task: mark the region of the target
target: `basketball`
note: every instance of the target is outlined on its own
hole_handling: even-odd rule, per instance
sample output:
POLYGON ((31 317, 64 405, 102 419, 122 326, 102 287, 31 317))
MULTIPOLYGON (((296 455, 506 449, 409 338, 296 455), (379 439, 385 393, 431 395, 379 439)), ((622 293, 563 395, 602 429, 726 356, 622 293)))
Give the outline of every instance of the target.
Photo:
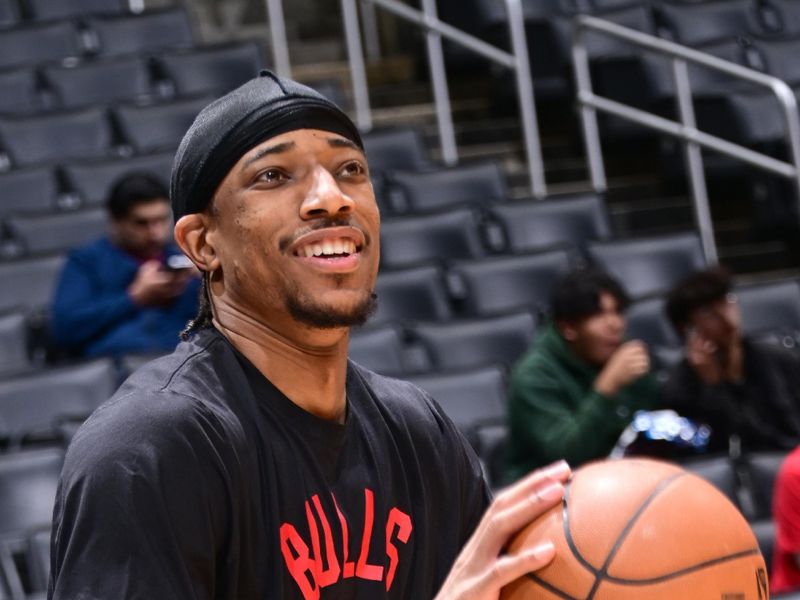
POLYGON ((548 566, 505 587, 501 596, 502 600, 678 600, 764 600, 769 598, 766 568, 755 537, 745 519, 728 499, 712 485, 675 465, 653 460, 626 459, 592 463, 576 470, 567 486, 563 502, 534 521, 516 536, 508 548, 509 555, 548 539, 556 545, 556 557, 548 566))

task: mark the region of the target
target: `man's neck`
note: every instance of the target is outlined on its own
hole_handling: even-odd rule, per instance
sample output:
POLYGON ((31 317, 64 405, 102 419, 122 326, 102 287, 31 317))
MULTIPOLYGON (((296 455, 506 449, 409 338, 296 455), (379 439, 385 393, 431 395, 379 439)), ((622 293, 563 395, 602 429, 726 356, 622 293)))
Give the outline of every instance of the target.
POLYGON ((343 422, 346 412, 345 389, 347 366, 348 331, 344 329, 332 330, 319 330, 295 323, 289 324, 285 330, 279 330, 267 323, 226 304, 215 308, 214 325, 270 382, 293 402, 311 414, 327 420, 343 422))

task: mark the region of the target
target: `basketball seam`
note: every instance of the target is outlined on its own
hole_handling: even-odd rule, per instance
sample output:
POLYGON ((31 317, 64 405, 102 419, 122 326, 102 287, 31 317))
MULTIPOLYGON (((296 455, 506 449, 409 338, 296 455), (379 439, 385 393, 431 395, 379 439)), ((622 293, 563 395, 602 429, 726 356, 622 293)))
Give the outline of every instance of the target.
POLYGON ((700 563, 672 573, 653 578, 647 579, 634 580, 617 578, 612 576, 606 576, 606 581, 617 584, 635 586, 656 584, 686 575, 719 564, 741 558, 760 554, 760 550, 756 548, 735 553, 700 563))
POLYGON ((533 573, 528 573, 527 576, 536 583, 546 590, 557 596, 563 600, 581 600, 577 598, 569 595, 540 578, 533 573))

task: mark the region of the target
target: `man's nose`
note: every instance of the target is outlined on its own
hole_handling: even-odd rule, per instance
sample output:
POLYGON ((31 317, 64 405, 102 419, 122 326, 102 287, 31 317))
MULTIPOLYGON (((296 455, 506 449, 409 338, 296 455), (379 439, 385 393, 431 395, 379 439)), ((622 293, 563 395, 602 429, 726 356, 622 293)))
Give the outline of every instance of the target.
POLYGON ((332 217, 350 213, 354 207, 354 202, 348 195, 344 194, 332 174, 326 169, 320 166, 315 169, 312 184, 301 206, 301 218, 306 219, 312 219, 322 217, 332 217))

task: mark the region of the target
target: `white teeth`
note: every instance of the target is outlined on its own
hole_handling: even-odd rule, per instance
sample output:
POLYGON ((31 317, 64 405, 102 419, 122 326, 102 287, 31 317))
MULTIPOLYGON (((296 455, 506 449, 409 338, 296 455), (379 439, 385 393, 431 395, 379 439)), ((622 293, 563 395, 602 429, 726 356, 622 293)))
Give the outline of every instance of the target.
POLYGON ((343 251, 349 254, 354 254, 356 250, 356 245, 354 244, 356 243, 351 240, 345 240, 344 248, 343 251))
POLYGON ((313 255, 316 256, 321 256, 323 253, 323 246, 320 244, 312 244, 313 251, 313 255))
POLYGON ((356 251, 356 245, 353 240, 345 238, 339 238, 334 240, 324 240, 318 243, 306 244, 298 250, 298 255, 306 257, 329 255, 354 254, 356 251))
POLYGON ((344 244, 344 240, 340 239, 338 239, 334 241, 333 245, 334 253, 337 254, 342 254, 343 252, 344 244))
POLYGON ((311 245, 307 245, 302 248, 303 253, 305 257, 311 257, 314 255, 314 251, 312 246, 311 245))
POLYGON ((324 254, 329 255, 334 254, 334 243, 330 240, 325 240, 322 245, 324 254))

